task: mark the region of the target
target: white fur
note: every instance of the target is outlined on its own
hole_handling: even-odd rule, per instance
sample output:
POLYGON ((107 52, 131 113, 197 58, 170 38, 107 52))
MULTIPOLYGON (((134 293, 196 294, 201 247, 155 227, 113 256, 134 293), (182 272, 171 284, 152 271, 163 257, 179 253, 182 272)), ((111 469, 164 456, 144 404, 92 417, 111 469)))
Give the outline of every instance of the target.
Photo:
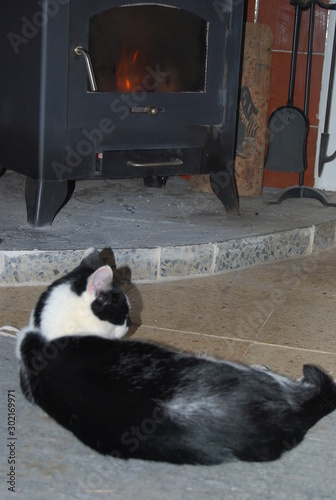
POLYGON ((29 332, 36 330, 49 341, 68 335, 78 335, 82 336, 91 335, 95 335, 110 339, 123 337, 128 331, 127 321, 122 325, 114 325, 107 321, 100 320, 91 310, 91 304, 95 297, 86 290, 79 296, 72 291, 69 284, 63 284, 56 287, 49 295, 46 303, 43 308, 41 316, 41 322, 38 328, 34 323, 34 311, 31 313, 29 325, 21 330, 17 339, 16 353, 18 358, 20 358, 20 346, 25 335, 29 332))
POLYGON ((79 296, 72 291, 69 284, 62 284, 54 289, 48 298, 42 312, 40 330, 42 335, 49 341, 65 335, 95 335, 107 338, 119 338, 126 334, 128 329, 125 321, 124 325, 114 325, 107 321, 100 320, 92 311, 90 306, 94 299, 90 293, 86 290, 79 296), (58 311, 62 311, 61 315, 58 311))
POLYGON ((182 393, 177 395, 171 400, 167 402, 164 406, 165 409, 172 418, 176 418, 176 416, 184 420, 192 419, 196 417, 202 416, 206 419, 212 417, 223 418, 224 414, 224 409, 223 405, 220 405, 218 395, 206 395, 206 391, 203 397, 199 398, 199 394, 196 390, 194 394, 186 394, 182 393))

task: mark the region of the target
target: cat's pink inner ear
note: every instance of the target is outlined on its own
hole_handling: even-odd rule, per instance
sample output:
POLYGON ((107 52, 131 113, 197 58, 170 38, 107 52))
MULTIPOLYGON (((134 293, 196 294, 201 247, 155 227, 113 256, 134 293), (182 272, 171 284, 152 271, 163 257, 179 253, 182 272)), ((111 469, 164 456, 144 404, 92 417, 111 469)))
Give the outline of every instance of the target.
POLYGON ((109 288, 111 284, 113 277, 112 269, 108 266, 103 266, 94 272, 89 278, 87 286, 87 290, 91 295, 96 294, 109 288))

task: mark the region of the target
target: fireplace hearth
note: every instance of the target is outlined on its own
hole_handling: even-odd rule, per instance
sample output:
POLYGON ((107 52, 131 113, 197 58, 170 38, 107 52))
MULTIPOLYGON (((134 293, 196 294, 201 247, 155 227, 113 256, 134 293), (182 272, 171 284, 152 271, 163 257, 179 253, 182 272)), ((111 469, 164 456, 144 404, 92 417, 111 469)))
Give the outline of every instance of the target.
POLYGON ((147 185, 163 185, 167 177, 184 174, 210 174, 212 188, 229 213, 238 211, 238 198, 233 175, 244 6, 244 0, 166 0, 162 2, 122 0, 40 0, 33 2, 4 0, 3 13, 0 22, 3 73, 0 82, 0 166, 26 175, 27 222, 35 227, 50 225, 57 213, 71 195, 76 180, 91 179, 144 178, 147 185))

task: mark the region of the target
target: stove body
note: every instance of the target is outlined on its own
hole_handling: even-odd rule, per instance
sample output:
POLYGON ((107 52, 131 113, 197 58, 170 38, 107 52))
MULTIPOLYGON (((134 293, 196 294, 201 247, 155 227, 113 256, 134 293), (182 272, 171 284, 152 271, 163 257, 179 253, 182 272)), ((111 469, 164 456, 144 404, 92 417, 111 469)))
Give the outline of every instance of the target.
POLYGON ((0 81, 0 165, 26 176, 26 198, 28 223, 36 227, 51 224, 54 217, 69 195, 69 188, 76 180, 104 178, 110 179, 142 177, 148 181, 183 174, 210 174, 212 188, 229 212, 238 210, 238 197, 233 177, 244 8, 244 1, 226 0, 166 0, 162 2, 122 0, 60 0, 18 1, 3 0, 3 14, 0 21, 1 45, 1 64, 5 70, 0 81))

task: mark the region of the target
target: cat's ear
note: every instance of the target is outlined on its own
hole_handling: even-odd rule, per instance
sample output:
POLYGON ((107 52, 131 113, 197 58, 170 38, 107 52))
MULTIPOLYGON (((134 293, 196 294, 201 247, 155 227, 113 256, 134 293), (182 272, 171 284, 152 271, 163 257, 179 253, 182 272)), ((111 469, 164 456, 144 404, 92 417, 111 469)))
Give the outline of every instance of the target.
POLYGON ((86 266, 90 267, 94 270, 99 268, 101 264, 100 262, 100 258, 99 251, 93 247, 92 247, 85 251, 80 264, 82 266, 86 266))
POLYGON ((108 289, 112 282, 113 276, 112 269, 108 265, 101 267, 90 276, 88 280, 87 286, 87 290, 90 295, 96 295, 100 292, 108 289))
POLYGON ((83 255, 82 260, 84 260, 91 254, 96 252, 98 251, 94 248, 96 247, 91 247, 89 248, 85 251, 83 255))

